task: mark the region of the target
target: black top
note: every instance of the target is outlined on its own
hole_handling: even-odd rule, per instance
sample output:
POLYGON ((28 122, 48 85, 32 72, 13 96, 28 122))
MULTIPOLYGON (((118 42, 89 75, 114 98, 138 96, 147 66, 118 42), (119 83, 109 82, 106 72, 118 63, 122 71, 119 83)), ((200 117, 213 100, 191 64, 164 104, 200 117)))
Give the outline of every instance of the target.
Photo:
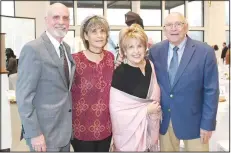
POLYGON ((221 58, 225 58, 227 50, 228 50, 228 47, 226 45, 222 50, 221 58))
POLYGON ((145 77, 143 74, 140 69, 141 68, 135 67, 133 67, 127 64, 122 63, 119 67, 118 66, 114 72, 112 82, 112 87, 113 87, 119 90, 127 93, 134 96, 141 98, 146 98, 149 88, 151 77, 152 69, 149 60, 146 60, 145 73, 145 77))
POLYGON ((11 57, 7 60, 6 64, 6 68, 8 72, 8 76, 12 74, 18 73, 17 72, 17 59, 13 57, 11 57))

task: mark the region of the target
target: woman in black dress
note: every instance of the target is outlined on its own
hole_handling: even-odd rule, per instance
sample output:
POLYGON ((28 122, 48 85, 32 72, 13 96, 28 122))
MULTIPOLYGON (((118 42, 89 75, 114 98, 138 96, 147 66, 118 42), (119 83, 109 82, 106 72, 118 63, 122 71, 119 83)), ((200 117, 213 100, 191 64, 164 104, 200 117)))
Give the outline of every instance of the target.
POLYGON ((155 73, 154 66, 149 60, 145 59, 145 55, 146 55, 148 38, 143 29, 137 24, 133 24, 132 26, 124 28, 120 32, 119 40, 121 54, 125 57, 125 61, 119 66, 114 71, 111 88, 110 95, 110 111, 112 123, 114 150, 117 151, 145 151, 149 150, 153 151, 157 151, 157 146, 159 130, 159 125, 161 117, 160 98, 160 90, 159 86, 157 82, 155 73))

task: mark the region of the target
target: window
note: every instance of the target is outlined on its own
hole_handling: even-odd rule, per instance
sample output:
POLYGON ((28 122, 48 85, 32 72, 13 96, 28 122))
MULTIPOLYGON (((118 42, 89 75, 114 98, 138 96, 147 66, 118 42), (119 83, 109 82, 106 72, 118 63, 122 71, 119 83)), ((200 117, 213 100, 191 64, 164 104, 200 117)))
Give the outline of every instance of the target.
POLYGON ((226 1, 224 2, 225 4, 225 21, 227 26, 229 26, 230 12, 229 11, 230 1, 226 1))
POLYGON ((124 26, 126 25, 125 20, 125 14, 129 11, 131 11, 131 1, 107 1, 107 19, 109 23, 109 25, 124 25, 124 26))
POLYGON ((15 2, 13 1, 1 1, 1 15, 10 16, 15 16, 15 2))
POLYGON ((74 25, 74 12, 73 8, 71 8, 69 7, 68 9, 70 13, 70 25, 74 25))
POLYGON ((140 1, 141 4, 140 15, 143 20, 144 26, 161 26, 161 8, 162 8, 161 6, 162 2, 160 1, 140 1))
POLYGON ((71 48, 71 53, 77 52, 76 51, 76 46, 75 35, 75 31, 73 30, 69 30, 65 37, 64 36, 64 40, 71 48))
POLYGON ((70 13, 70 25, 74 25, 74 8, 73 10, 74 6, 74 1, 73 0, 71 1, 50 1, 50 4, 57 3, 58 2, 63 4, 68 7, 68 9, 70 13))
POLYGON ((230 44, 231 41, 230 32, 228 29, 226 32, 226 43, 227 45, 230 44))
POLYGON ((115 56, 116 56, 116 52, 115 48, 118 44, 119 46, 119 32, 121 31, 110 31, 110 34, 108 42, 108 50, 112 52, 114 55, 115 56))
POLYGON ((145 31, 146 35, 147 33, 148 39, 152 39, 153 43, 155 44, 161 41, 162 39, 162 31, 145 31))
POLYGON ((103 16, 103 1, 87 1, 83 0, 85 1, 77 1, 77 25, 81 25, 81 24, 85 18, 91 15, 98 15, 103 16))
POLYGON ((204 16, 203 12, 204 8, 203 10, 203 1, 192 1, 188 3, 188 20, 189 26, 199 26, 197 27, 201 26, 199 27, 203 26, 203 14, 204 16), (196 7, 196 12, 195 10, 196 7))
POLYGON ((196 40, 201 41, 203 42, 204 40, 204 32, 202 31, 189 31, 188 34, 189 37, 196 40))
POLYGON ((170 11, 170 13, 174 12, 178 12, 184 15, 185 15, 185 1, 165 1, 165 9, 170 11))
POLYGON ((164 13, 164 20, 168 15, 169 13, 170 15, 170 10, 165 10, 164 13))

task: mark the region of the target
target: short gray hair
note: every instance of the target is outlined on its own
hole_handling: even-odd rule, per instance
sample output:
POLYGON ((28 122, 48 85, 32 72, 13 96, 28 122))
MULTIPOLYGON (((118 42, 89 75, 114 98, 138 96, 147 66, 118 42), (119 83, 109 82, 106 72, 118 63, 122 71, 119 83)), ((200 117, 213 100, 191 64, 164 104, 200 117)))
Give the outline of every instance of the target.
POLYGON ((165 17, 164 22, 164 24, 166 24, 168 17, 172 15, 176 15, 180 16, 185 24, 188 24, 188 21, 187 20, 182 13, 178 12, 171 12, 170 15, 169 13, 167 17, 165 17))

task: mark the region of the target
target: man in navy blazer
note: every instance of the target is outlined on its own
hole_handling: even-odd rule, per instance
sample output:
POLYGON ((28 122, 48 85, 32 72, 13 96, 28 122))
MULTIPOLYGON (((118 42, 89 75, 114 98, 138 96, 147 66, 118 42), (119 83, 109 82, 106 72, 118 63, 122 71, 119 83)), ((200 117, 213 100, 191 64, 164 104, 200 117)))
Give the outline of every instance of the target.
POLYGON ((165 18, 164 31, 167 38, 168 39, 154 45, 150 50, 150 59, 154 64, 159 85, 161 89, 161 105, 163 113, 163 120, 160 129, 160 145, 161 151, 179 151, 180 140, 184 140, 185 151, 209 151, 209 147, 208 143, 213 131, 215 130, 216 124, 216 117, 218 104, 219 92, 218 70, 216 60, 215 53, 212 47, 202 42, 194 40, 187 36, 188 28, 188 23, 182 14, 178 13, 171 13, 165 18))

